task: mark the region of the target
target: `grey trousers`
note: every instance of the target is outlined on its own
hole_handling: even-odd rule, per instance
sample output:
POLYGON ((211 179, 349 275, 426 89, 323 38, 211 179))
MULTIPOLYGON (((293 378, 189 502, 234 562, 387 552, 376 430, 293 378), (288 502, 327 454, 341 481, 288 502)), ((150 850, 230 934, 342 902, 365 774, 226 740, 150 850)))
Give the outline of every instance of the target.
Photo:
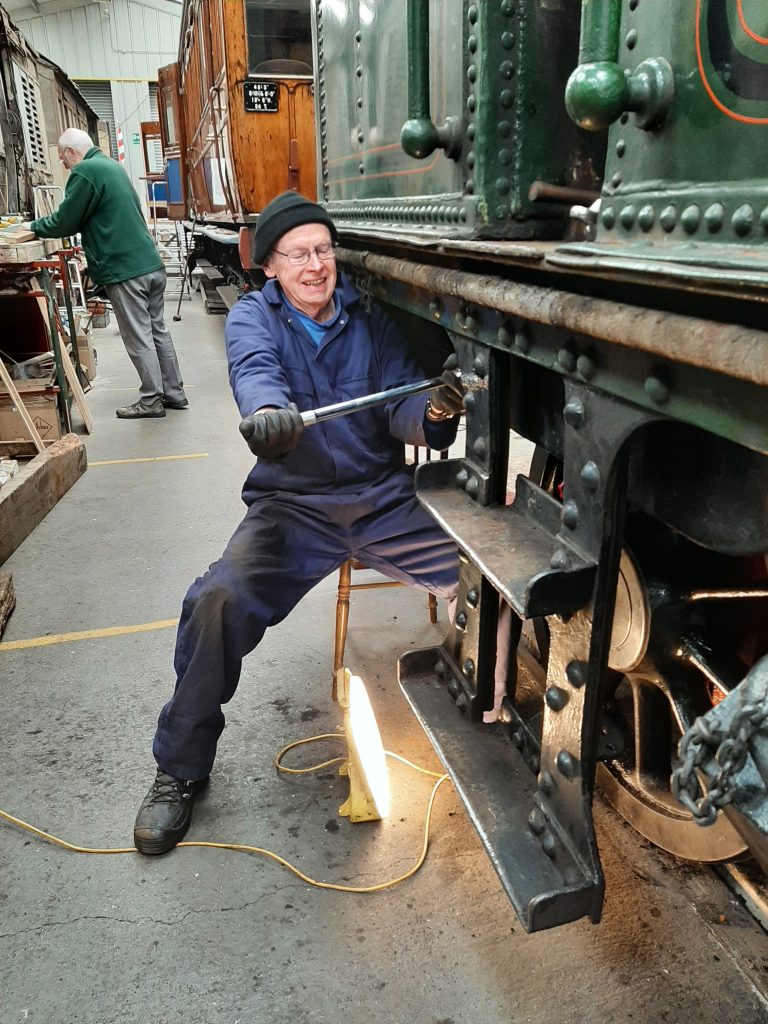
POLYGON ((179 365, 171 337, 164 323, 164 295, 166 280, 165 269, 106 286, 106 291, 115 313, 123 343, 140 377, 140 399, 148 403, 166 398, 177 402, 185 398, 179 365))

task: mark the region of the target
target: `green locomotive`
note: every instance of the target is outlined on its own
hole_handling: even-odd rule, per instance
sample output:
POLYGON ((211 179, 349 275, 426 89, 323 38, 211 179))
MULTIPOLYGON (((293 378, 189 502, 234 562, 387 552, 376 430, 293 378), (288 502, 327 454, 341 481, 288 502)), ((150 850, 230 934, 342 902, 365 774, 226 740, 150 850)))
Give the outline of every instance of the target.
POLYGON ((321 193, 341 230, 341 262, 366 294, 386 303, 425 345, 454 346, 461 368, 488 383, 467 396, 465 457, 419 466, 419 497, 460 545, 461 581, 456 618, 442 647, 402 656, 401 685, 449 769, 520 917, 530 931, 601 913, 604 884, 590 810, 596 782, 639 832, 680 858, 717 863, 749 853, 768 868, 768 332, 765 325, 768 272, 768 9, 760 0, 333 0, 319 0, 314 8, 321 193), (506 497, 511 430, 536 443, 534 463, 506 497), (500 621, 513 647, 500 709, 494 671, 500 621))

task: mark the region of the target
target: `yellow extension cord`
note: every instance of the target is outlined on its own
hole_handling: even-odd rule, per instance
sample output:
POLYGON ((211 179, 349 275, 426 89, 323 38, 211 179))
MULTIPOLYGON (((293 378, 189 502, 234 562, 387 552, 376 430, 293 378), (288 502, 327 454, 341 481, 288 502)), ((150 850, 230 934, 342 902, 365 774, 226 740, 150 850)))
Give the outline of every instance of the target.
MULTIPOLYGON (((230 850, 261 855, 276 862, 306 883, 316 888, 351 893, 373 893, 393 887, 415 875, 424 863, 428 851, 430 823, 434 801, 439 787, 448 779, 448 775, 438 773, 422 768, 393 752, 385 751, 388 756, 401 762, 421 773, 438 779, 432 789, 427 807, 423 847, 420 856, 413 867, 399 877, 374 885, 357 887, 319 881, 308 876, 289 862, 272 851, 244 844, 197 841, 181 841, 176 847, 195 847, 230 850)), ((43 831, 28 823, 7 813, 0 809, 1 818, 54 844, 75 853, 108 855, 138 853, 135 847, 101 849, 77 846, 43 831)), ((343 733, 332 733, 319 735, 295 741, 282 748, 274 759, 276 769, 288 774, 307 774, 344 761, 345 757, 338 757, 307 768, 295 769, 285 767, 282 763, 283 756, 293 748, 321 740, 332 739, 345 740, 343 733)))

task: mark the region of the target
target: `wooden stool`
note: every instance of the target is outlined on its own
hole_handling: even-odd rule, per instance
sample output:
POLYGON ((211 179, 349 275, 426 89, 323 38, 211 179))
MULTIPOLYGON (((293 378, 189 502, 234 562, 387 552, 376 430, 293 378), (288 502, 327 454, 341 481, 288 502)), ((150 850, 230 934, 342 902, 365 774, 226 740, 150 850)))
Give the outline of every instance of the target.
MULTIPOLYGON (((362 570, 369 567, 354 559, 349 559, 340 566, 337 596, 335 627, 335 638, 333 672, 333 680, 335 684, 337 670, 343 666, 349 615, 350 592, 356 590, 368 590, 404 586, 402 582, 389 580, 354 584, 351 581, 353 570, 362 570)), ((428 607, 429 619, 432 624, 437 623, 437 599, 431 592, 428 596, 428 607)))

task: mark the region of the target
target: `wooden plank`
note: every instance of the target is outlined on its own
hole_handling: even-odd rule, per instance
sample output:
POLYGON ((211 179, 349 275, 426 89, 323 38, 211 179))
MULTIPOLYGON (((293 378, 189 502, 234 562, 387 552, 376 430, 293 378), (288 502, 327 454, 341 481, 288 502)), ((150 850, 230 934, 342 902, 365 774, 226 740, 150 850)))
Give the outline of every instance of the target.
POLYGON ((75 434, 69 434, 54 443, 46 452, 39 454, 19 470, 9 483, 0 488, 0 565, 7 559, 43 519, 53 507, 87 469, 86 450, 81 440, 75 434))
POLYGON ((228 309, 230 309, 234 306, 238 299, 237 288, 232 285, 226 285, 222 286, 219 286, 215 289, 228 309))
MULTIPOLYGON (((0 441, 0 458, 33 458, 37 453, 37 449, 32 441, 16 440, 10 441, 0 441)), ((47 449, 58 440, 53 438, 43 442, 47 449)))
POLYGON ((7 621, 14 608, 16 603, 11 575, 7 573, 0 573, 0 637, 7 621))
POLYGON ((39 452, 45 452, 45 447, 41 438, 5 366, 0 358, 0 378, 5 386, 14 404, 26 427, 30 437, 34 443, 39 452))
POLYGON ((74 366, 65 345, 61 345, 61 358, 68 384, 73 393, 75 400, 88 433, 92 433, 94 422, 83 390, 79 382, 74 366))

